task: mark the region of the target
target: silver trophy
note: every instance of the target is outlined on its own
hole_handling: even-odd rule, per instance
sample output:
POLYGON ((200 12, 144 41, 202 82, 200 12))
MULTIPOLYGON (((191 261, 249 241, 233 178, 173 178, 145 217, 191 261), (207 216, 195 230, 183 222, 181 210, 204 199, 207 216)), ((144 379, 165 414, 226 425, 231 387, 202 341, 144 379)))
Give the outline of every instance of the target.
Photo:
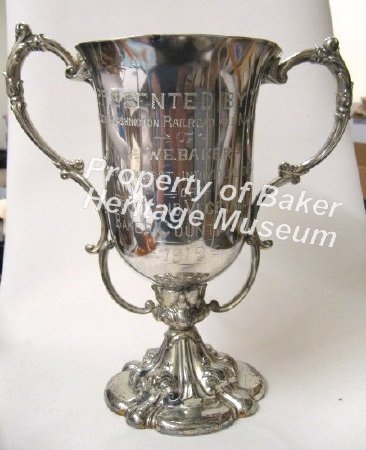
POLYGON ((72 179, 84 189, 97 207, 101 223, 101 234, 98 243, 86 247, 87 252, 98 255, 103 281, 111 297, 129 312, 151 314, 169 327, 160 348, 149 349, 141 361, 131 361, 109 381, 105 391, 106 404, 117 414, 126 416, 127 423, 137 428, 154 428, 160 432, 175 435, 193 435, 213 432, 228 427, 238 418, 253 415, 265 389, 263 378, 254 368, 204 344, 195 326, 211 312, 225 312, 239 304, 250 290, 258 269, 261 249, 269 248, 273 242, 260 240, 255 225, 259 209, 257 198, 252 192, 252 141, 257 94, 262 83, 285 83, 289 69, 305 61, 326 66, 336 78, 337 86, 334 128, 321 150, 314 156, 300 164, 281 163, 279 175, 269 183, 266 192, 289 183, 298 184, 300 178, 329 155, 340 139, 349 119, 352 85, 348 71, 338 51, 338 41, 332 37, 325 39, 323 46, 301 52, 281 62, 281 48, 268 40, 212 35, 150 35, 78 44, 76 56, 72 56, 58 43, 32 31, 28 25, 18 24, 16 28, 16 42, 9 57, 6 72, 7 90, 13 112, 27 135, 53 162, 60 171, 62 179, 72 179), (40 136, 29 118, 24 100, 21 68, 24 60, 32 51, 51 51, 66 63, 66 77, 89 82, 96 92, 99 109, 105 170, 105 193, 99 195, 85 174, 83 161, 63 159, 40 136), (133 269, 151 280, 156 299, 139 308, 122 298, 113 286, 108 269, 108 255, 114 248, 133 269), (241 251, 244 244, 250 245, 251 265, 239 293, 230 301, 205 300, 206 283, 228 268, 241 251))

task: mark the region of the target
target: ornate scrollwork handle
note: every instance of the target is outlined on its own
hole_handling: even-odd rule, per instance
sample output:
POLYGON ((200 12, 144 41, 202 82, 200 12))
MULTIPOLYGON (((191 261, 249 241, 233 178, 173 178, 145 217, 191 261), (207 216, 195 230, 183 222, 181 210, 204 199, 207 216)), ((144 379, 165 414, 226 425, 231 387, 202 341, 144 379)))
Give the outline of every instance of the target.
POLYGON ((239 293, 232 299, 228 302, 221 306, 217 300, 211 300, 209 304, 210 308, 213 312, 225 312, 232 309, 240 303, 246 296, 249 292, 255 280, 259 265, 260 261, 260 249, 261 247, 259 238, 256 233, 252 236, 248 236, 246 241, 251 247, 251 264, 248 276, 239 293))
POLYGON ((146 301, 145 307, 137 307, 131 304, 125 300, 119 295, 114 287, 110 278, 108 266, 108 256, 109 252, 114 246, 113 242, 109 241, 105 241, 99 253, 99 262, 102 278, 107 290, 115 302, 127 310, 131 312, 143 314, 147 313, 152 312, 156 304, 151 300, 146 301))
POLYGON ((98 253, 103 281, 108 291, 117 303, 130 311, 144 314, 152 311, 154 304, 151 300, 147 302, 144 308, 135 307, 120 297, 115 290, 110 280, 107 262, 107 254, 112 245, 108 239, 108 228, 106 211, 96 190, 84 175, 84 162, 80 160, 67 160, 50 147, 37 131, 28 114, 24 97, 23 82, 21 78, 21 71, 24 60, 32 51, 49 51, 60 57, 66 65, 66 77, 70 79, 77 79, 91 83, 91 79, 86 66, 80 55, 74 57, 58 43, 45 37, 41 34, 33 34, 29 25, 20 23, 15 28, 16 41, 8 58, 5 75, 7 88, 7 93, 10 100, 10 106, 23 130, 39 149, 52 160, 54 164, 61 172, 62 179, 71 179, 80 185, 93 199, 98 211, 101 223, 101 231, 99 241, 94 245, 89 243, 85 249, 90 253, 98 253))
MULTIPOLYGON (((287 59, 281 63, 278 58, 271 66, 267 77, 265 81, 281 84, 287 82, 288 71, 296 65, 306 62, 323 65, 333 74, 337 81, 336 104, 335 118, 332 130, 324 145, 314 156, 299 164, 292 164, 284 161, 279 167, 279 175, 269 183, 269 186, 280 187, 288 183, 296 184, 300 182, 301 177, 328 157, 342 137, 350 117, 350 110, 352 102, 352 84, 349 72, 339 52, 339 41, 334 37, 329 37, 325 39, 322 47, 318 47, 300 52, 287 59)), ((252 223, 257 217, 260 207, 258 204, 259 192, 252 205, 252 223)), ((268 248, 272 246, 272 241, 265 241, 260 243, 262 248, 268 248)), ((268 194, 272 192, 271 187, 266 190, 268 194)))
MULTIPOLYGON (((16 41, 8 58, 6 70, 4 74, 6 79, 7 93, 10 100, 10 106, 22 128, 28 136, 41 151, 52 160, 54 164, 61 172, 60 174, 63 179, 72 179, 77 183, 87 192, 92 192, 94 198, 94 202, 97 206, 98 193, 88 180, 83 176, 84 164, 83 160, 68 160, 59 155, 56 151, 52 149, 37 131, 28 114, 24 96, 23 82, 21 78, 21 71, 24 60, 31 52, 38 51, 49 51, 60 57, 66 65, 66 77, 70 79, 78 79, 84 81, 90 82, 90 78, 84 62, 78 54, 75 58, 58 43, 45 37, 41 34, 33 34, 29 25, 21 23, 16 25, 15 33, 16 41)), ((99 240, 96 245, 88 244, 85 249, 90 253, 97 253, 101 248, 103 243, 107 237, 108 231, 105 212, 103 207, 99 209, 99 214, 101 222, 101 232, 99 240)))
MULTIPOLYGON (((342 136, 350 117, 350 109, 352 101, 352 84, 348 70, 339 52, 339 44, 337 38, 329 37, 324 42, 323 46, 301 52, 287 59, 281 63, 278 58, 271 66, 265 82, 283 83, 287 81, 288 70, 301 63, 308 62, 325 65, 335 77, 337 81, 336 109, 334 125, 330 135, 321 149, 311 158, 300 164, 292 164, 285 162, 279 166, 279 176, 270 182, 268 186, 281 187, 288 183, 296 184, 300 182, 301 176, 307 173, 314 167, 321 163, 333 150, 342 136)), ((260 249, 267 249, 273 246, 272 240, 261 241, 256 230, 253 235, 246 240, 251 245, 252 253, 252 260, 249 274, 240 292, 230 302, 220 306, 217 300, 212 300, 210 304, 211 310, 217 312, 223 312, 233 308, 243 300, 249 291, 255 279, 260 259, 260 249)), ((256 196, 251 208, 251 226, 257 217, 260 207, 257 202, 262 191, 256 196)), ((265 192, 270 195, 272 188, 268 187, 265 192)))

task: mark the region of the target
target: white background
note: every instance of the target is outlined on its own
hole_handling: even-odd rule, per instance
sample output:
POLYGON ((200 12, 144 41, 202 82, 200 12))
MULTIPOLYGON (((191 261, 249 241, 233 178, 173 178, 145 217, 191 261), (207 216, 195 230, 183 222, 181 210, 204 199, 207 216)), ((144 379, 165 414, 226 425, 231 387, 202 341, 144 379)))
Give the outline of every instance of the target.
MULTIPOLYGON (((5 67, 6 58, 7 54, 6 43, 6 27, 5 0, 0 0, 0 70, 1 73, 5 67)), ((6 149, 6 127, 5 122, 3 116, 6 115, 7 111, 6 91, 5 86, 5 79, 1 79, 0 82, 0 149, 6 149)))
MULTIPOLYGON (((263 253, 259 275, 246 301, 230 313, 210 316, 198 327, 205 341, 259 368, 270 384, 258 413, 215 435, 187 438, 164 437, 153 431, 136 431, 105 407, 102 392, 107 381, 127 360, 141 358, 146 348, 159 345, 165 328, 150 316, 133 315, 115 305, 103 288, 96 257, 86 254, 82 245, 98 237, 98 217, 92 209, 83 210, 84 192, 70 181, 61 181, 55 168, 28 140, 13 119, 10 124, 8 193, 9 219, 1 304, 1 450, 129 449, 234 448, 266 449, 360 449, 366 446, 365 339, 365 220, 353 149, 348 133, 331 158, 304 178, 299 186, 287 186, 281 190, 298 198, 303 189, 311 198, 344 203, 333 218, 269 208, 259 216, 264 220, 337 232, 334 248, 277 240, 273 249, 263 253)), ((18 21, 30 22, 34 32, 44 33, 70 49, 80 41, 147 33, 212 33, 255 36, 273 40, 283 48, 284 57, 320 43, 332 33, 327 2, 318 0, 180 1, 89 1, 11 0, 8 4, 8 44, 13 42, 13 28, 18 21)), ((335 84, 327 70, 306 65, 293 70, 286 86, 265 85, 261 89, 256 119, 255 160, 255 180, 258 188, 275 176, 278 164, 285 159, 297 163, 316 152, 325 139, 333 119, 335 84)), ((30 56, 23 71, 27 101, 32 117, 48 141, 67 158, 80 157, 89 162, 90 157, 101 155, 96 98, 89 86, 63 79, 64 64, 49 53, 30 56)), ((148 280, 136 274, 116 256, 112 275, 126 299, 141 304, 153 295, 148 280)), ((207 298, 228 299, 239 290, 248 266, 244 255, 224 274, 209 285, 207 298)))
POLYGON ((334 31, 337 37, 341 39, 344 57, 352 73, 355 84, 354 87, 354 102, 361 102, 361 97, 366 95, 366 79, 365 75, 366 69, 366 59, 364 55, 366 48, 366 35, 365 31, 366 9, 366 2, 363 0, 329 0, 331 8, 334 31))

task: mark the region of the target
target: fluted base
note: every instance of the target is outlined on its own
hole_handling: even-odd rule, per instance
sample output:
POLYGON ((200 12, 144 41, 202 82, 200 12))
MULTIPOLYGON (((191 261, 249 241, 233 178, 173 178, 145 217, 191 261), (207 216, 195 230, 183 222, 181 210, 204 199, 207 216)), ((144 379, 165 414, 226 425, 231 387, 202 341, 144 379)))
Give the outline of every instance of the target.
POLYGON ((126 364, 122 371, 113 377, 106 386, 105 397, 108 407, 117 414, 126 416, 127 423, 136 428, 153 428, 162 433, 174 435, 196 435, 214 432, 229 426, 238 418, 253 415, 257 408, 256 402, 264 396, 264 380, 254 368, 245 363, 238 362, 226 354, 216 352, 212 347, 204 344, 195 327, 184 331, 170 329, 166 332, 164 341, 160 349, 151 349, 147 351, 142 362, 133 361, 126 364))

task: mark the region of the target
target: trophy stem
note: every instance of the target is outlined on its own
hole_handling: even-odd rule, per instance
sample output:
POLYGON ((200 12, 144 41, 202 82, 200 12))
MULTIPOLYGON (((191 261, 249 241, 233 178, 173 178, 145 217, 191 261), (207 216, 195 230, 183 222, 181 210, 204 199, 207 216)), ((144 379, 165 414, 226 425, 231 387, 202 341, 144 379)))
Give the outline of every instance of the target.
POLYGON ((172 326, 167 330, 162 346, 157 349, 149 349, 141 362, 131 361, 124 366, 123 370, 111 379, 106 388, 105 397, 108 407, 117 414, 126 416, 127 423, 136 428, 153 428, 162 433, 173 435, 196 435, 214 432, 229 426, 238 418, 253 415, 257 408, 256 402, 264 395, 264 381, 260 374, 248 364, 236 361, 227 354, 217 352, 210 346, 204 344, 197 330, 194 326, 182 330, 172 326))

